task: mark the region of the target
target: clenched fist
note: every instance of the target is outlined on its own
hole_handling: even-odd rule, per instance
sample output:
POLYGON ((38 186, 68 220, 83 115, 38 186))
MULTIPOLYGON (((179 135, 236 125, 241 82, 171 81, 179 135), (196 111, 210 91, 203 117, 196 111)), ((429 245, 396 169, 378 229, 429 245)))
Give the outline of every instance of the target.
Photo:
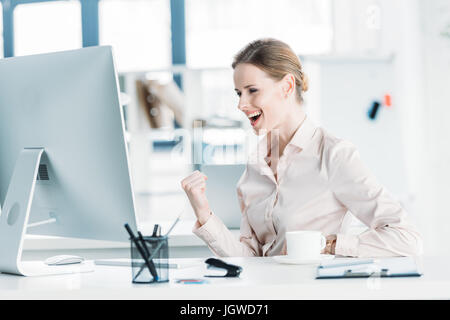
POLYGON ((199 223, 202 225, 208 220, 211 214, 211 211, 205 194, 207 177, 202 173, 197 170, 192 173, 192 174, 185 178, 181 181, 181 185, 188 197, 199 223))

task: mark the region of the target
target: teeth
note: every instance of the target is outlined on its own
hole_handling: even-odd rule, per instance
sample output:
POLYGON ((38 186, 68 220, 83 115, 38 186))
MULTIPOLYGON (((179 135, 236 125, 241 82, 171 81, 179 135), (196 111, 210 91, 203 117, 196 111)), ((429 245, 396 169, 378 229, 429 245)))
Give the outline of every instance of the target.
POLYGON ((255 111, 257 112, 254 112, 248 115, 248 118, 251 118, 259 115, 262 113, 259 111, 255 111))

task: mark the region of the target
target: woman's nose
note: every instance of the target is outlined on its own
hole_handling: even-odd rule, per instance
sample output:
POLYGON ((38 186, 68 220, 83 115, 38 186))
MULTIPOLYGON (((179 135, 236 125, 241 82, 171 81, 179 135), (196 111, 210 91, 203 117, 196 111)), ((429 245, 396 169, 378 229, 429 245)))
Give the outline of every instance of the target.
POLYGON ((238 109, 244 112, 245 110, 248 106, 248 102, 241 97, 239 100, 238 107, 238 109))

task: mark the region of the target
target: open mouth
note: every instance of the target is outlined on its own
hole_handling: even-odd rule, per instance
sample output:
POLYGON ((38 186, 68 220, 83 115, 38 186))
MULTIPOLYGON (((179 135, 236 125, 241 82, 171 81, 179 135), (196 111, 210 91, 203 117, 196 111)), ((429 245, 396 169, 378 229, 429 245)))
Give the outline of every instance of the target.
POLYGON ((258 121, 262 114, 262 112, 260 111, 256 111, 258 112, 255 112, 249 115, 248 117, 250 120, 252 126, 254 126, 258 121))

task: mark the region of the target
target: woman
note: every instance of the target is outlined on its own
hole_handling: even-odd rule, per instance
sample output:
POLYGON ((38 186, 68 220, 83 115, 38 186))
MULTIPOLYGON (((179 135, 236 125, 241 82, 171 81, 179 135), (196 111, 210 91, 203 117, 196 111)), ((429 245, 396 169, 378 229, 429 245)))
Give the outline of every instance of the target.
POLYGON ((269 256, 286 254, 285 232, 296 230, 319 230, 328 238, 324 253, 355 257, 413 255, 422 254, 421 236, 408 221, 405 212, 401 206, 375 178, 363 164, 356 149, 351 143, 337 138, 312 122, 303 111, 303 94, 309 87, 298 58, 287 44, 274 39, 262 39, 250 43, 236 55, 233 64, 235 90, 239 98, 238 108, 246 114, 256 134, 261 135, 267 132, 258 146, 256 163, 249 163, 237 186, 242 215, 239 241, 211 210, 205 195, 207 177, 196 171, 181 182, 197 217, 193 232, 205 241, 217 256, 269 256), (344 217, 348 210, 369 228, 359 235, 348 234, 341 230, 344 217))

